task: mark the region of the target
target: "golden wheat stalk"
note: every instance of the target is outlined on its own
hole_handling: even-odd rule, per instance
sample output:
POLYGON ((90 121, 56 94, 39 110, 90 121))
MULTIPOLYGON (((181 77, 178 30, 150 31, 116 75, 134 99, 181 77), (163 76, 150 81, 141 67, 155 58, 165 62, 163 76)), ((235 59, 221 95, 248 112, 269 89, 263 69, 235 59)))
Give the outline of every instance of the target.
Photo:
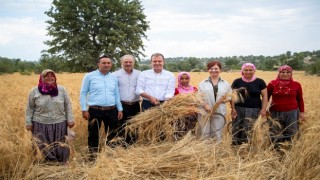
POLYGON ((159 106, 149 109, 137 115, 128 121, 128 124, 125 129, 127 134, 134 133, 138 138, 138 143, 158 142, 159 140, 166 141, 172 141, 175 133, 176 129, 172 128, 177 124, 183 124, 187 117, 197 114, 199 111, 198 107, 201 101, 200 95, 197 93, 193 93, 189 94, 182 94, 175 96, 175 97, 159 106))

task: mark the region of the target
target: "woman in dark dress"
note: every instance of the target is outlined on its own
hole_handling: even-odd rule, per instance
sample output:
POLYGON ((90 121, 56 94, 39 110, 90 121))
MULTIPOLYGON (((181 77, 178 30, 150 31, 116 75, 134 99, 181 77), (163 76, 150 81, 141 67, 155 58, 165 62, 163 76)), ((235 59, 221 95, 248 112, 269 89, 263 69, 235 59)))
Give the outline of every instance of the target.
POLYGON ((266 116, 266 109, 268 101, 267 91, 267 87, 265 81, 261 79, 256 77, 255 74, 256 68, 254 64, 250 63, 244 63, 241 69, 241 73, 242 77, 234 80, 231 87, 239 93, 243 97, 243 101, 235 102, 235 108, 232 112, 233 119, 232 124, 233 141, 232 144, 237 145, 248 142, 248 133, 251 129, 251 127, 255 120, 261 115, 264 117, 266 116))

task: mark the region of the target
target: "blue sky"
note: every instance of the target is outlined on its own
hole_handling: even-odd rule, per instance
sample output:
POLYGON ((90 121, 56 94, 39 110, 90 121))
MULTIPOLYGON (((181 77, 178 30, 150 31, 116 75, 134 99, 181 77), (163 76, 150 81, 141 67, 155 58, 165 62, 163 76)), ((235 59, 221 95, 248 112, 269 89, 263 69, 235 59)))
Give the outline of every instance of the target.
MULTIPOLYGON (((320 1, 314 0, 221 0, 142 0, 142 4, 145 9, 144 11, 150 24, 150 28, 147 32, 148 39, 144 40, 145 48, 145 53, 148 57, 155 52, 161 52, 167 57, 187 56, 200 57, 209 57, 249 55, 258 55, 271 56, 276 55, 290 51, 294 52, 320 50, 320 1)), ((43 13, 51 7, 51 0, 0 0, 0 56, 11 58, 19 58, 23 60, 39 60, 41 51, 48 48, 42 42, 51 38, 46 36, 46 22, 47 16, 43 13)))

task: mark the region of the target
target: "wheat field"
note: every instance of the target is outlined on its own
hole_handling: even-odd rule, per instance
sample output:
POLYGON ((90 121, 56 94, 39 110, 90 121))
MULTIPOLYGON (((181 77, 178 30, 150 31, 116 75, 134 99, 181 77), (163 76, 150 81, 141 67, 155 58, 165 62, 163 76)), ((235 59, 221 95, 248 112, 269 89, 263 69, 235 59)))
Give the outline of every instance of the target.
MULTIPOLYGON (((226 127, 224 131, 223 142, 218 144, 208 140, 204 141, 197 140, 193 135, 187 134, 181 141, 135 145, 126 149, 121 147, 114 148, 104 147, 95 163, 86 162, 87 148, 87 122, 81 116, 79 100, 79 92, 84 73, 70 73, 57 74, 57 83, 67 88, 71 99, 76 125, 73 130, 77 133, 76 139, 68 144, 72 151, 68 166, 49 165, 37 162, 39 154, 33 151, 31 133, 26 130, 24 122, 26 104, 28 95, 33 86, 37 86, 39 75, 23 76, 19 74, 1 75, 0 80, 0 114, 0 137, 1 141, 0 148, 0 179, 134 179, 320 179, 320 125, 319 121, 320 113, 320 92, 317 84, 320 77, 307 76, 302 72, 293 71, 293 78, 302 84, 304 95, 306 114, 306 123, 301 125, 300 137, 293 141, 292 147, 288 146, 279 152, 274 150, 269 146, 257 143, 246 144, 236 147, 231 147, 231 137, 226 127)), ((191 84, 197 86, 200 81, 208 77, 208 73, 202 72, 192 72, 191 77, 191 84)), ((226 80, 231 84, 234 79, 240 77, 240 71, 221 73, 222 78, 226 80)), ((257 71, 256 75, 268 82, 276 77, 277 72, 267 72, 257 71)), ((228 112, 226 121, 230 122, 230 113, 228 112)))

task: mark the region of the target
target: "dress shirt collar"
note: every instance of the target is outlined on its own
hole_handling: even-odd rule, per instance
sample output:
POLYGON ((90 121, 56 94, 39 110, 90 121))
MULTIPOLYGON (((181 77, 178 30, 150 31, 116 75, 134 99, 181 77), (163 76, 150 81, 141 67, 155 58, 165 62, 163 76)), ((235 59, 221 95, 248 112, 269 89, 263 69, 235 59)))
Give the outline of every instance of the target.
POLYGON ((134 71, 134 69, 132 69, 131 73, 126 72, 123 68, 121 68, 121 72, 124 74, 131 75, 134 71))
POLYGON ((164 70, 163 68, 159 73, 158 73, 153 69, 152 69, 154 74, 157 74, 161 75, 164 70))
POLYGON ((101 73, 101 72, 98 68, 96 71, 97 74, 102 75, 104 76, 109 74, 110 72, 110 71, 105 74, 101 73))

